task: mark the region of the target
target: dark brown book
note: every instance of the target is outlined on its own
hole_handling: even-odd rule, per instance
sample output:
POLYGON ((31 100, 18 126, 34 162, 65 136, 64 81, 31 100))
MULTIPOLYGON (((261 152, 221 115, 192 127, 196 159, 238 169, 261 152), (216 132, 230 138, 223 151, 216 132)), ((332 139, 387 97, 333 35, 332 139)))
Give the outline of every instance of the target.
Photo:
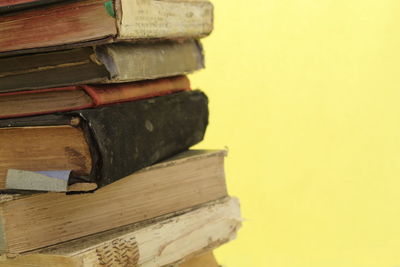
POLYGON ((164 42, 149 44, 140 44, 122 43, 93 47, 89 47, 67 50, 10 57, 0 58, 0 92, 8 92, 75 85, 99 83, 118 83, 154 79, 191 73, 204 67, 204 61, 201 44, 196 41, 187 41, 182 43, 164 42))
MULTIPOLYGON (((4 14, 0 17, 0 56, 54 50, 120 41, 136 41, 154 39, 196 39, 207 35, 211 32, 213 24, 213 5, 207 0, 181 0, 177 1, 141 0, 102 0, 58 1, 53 0, 56 4, 41 6, 12 13, 4 14)), ((20 0, 14 4, 8 0, 0 6, 0 12, 21 8, 27 5, 44 4, 49 1, 20 0)))

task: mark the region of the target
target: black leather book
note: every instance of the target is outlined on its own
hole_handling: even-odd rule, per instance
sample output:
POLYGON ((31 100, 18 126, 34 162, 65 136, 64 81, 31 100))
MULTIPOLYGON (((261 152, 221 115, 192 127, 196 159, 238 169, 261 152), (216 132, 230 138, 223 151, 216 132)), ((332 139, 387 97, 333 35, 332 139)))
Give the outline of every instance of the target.
POLYGON ((17 188, 7 185, 9 170, 36 172, 70 170, 68 184, 83 183, 95 183, 100 187, 111 183, 147 166, 151 165, 187 149, 203 139, 208 122, 208 100, 205 94, 198 90, 177 93, 138 101, 121 103, 94 109, 88 109, 49 115, 0 120, 0 168, 0 188, 7 189, 13 189, 40 190, 40 188, 17 188))

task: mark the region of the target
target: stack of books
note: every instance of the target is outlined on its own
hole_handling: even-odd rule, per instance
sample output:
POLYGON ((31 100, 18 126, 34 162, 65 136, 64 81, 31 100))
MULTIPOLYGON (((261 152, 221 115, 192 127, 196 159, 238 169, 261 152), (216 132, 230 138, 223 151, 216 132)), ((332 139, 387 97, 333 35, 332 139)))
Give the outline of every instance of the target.
POLYGON ((203 140, 208 122, 208 98, 202 91, 192 89, 186 75, 204 67, 204 54, 199 39, 211 33, 213 26, 213 5, 207 0, 6 0, 0 2, 0 252, 0 266, 215 266, 209 252, 234 238, 241 224, 238 200, 229 196, 225 185, 224 162, 226 150, 192 150, 188 149, 203 140))

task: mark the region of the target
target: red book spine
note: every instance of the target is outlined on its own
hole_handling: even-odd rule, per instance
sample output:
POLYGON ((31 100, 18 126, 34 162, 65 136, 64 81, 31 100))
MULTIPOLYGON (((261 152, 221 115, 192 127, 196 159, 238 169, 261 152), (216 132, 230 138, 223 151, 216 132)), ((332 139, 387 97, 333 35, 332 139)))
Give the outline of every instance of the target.
MULTIPOLYGON (((176 92, 190 90, 190 80, 185 76, 176 76, 167 78, 129 83, 98 85, 85 85, 43 89, 27 91, 23 91, 0 93, 0 102, 8 102, 7 97, 40 94, 78 90, 82 90, 91 98, 91 103, 77 105, 69 107, 61 106, 56 108, 54 107, 46 109, 45 108, 32 106, 31 110, 37 109, 36 111, 24 112, 17 111, 14 113, 10 111, 8 107, 0 108, 0 119, 16 117, 21 117, 46 114, 76 110, 89 108, 123 102, 133 101, 148 98, 165 95, 176 92)), ((18 103, 22 100, 14 97, 13 102, 18 103)))
POLYGON ((84 85, 81 87, 91 96, 96 106, 131 101, 164 95, 179 91, 190 90, 190 80, 185 76, 178 76, 174 77, 130 83, 100 85, 84 85))

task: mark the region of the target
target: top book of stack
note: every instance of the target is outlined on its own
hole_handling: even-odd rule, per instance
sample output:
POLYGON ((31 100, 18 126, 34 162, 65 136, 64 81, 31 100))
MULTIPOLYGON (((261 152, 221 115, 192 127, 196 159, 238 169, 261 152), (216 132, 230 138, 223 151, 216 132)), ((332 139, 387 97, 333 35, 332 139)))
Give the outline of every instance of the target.
POLYGON ((173 40, 196 39, 207 36, 213 30, 213 5, 207 0, 117 0, 113 1, 99 0, 6 0, 0 2, 0 57, 12 55, 56 50, 123 41, 173 40))

